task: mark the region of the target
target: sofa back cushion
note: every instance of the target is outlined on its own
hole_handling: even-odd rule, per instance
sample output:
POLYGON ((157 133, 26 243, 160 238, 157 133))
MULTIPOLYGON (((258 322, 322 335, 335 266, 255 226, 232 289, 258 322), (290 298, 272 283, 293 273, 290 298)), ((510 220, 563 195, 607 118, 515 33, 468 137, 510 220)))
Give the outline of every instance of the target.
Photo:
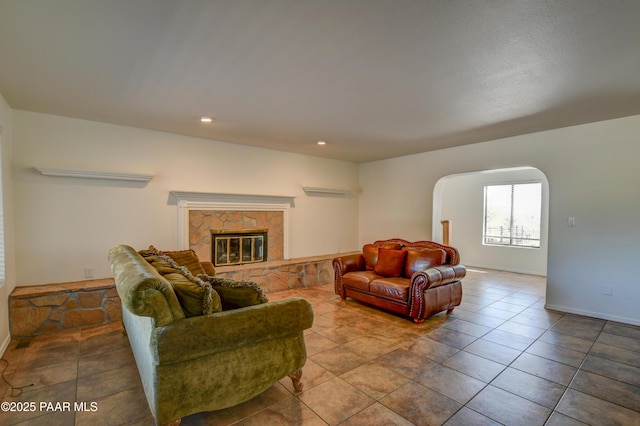
POLYGON ((403 249, 407 252, 404 268, 404 276, 410 278, 415 272, 444 264, 446 263, 447 254, 443 249, 415 248, 408 248, 403 249))
POLYGON ((395 250, 401 249, 402 245, 399 243, 384 243, 380 244, 366 244, 363 248, 363 256, 365 260, 365 269, 372 272, 375 268, 378 261, 378 252, 380 248, 395 250))
POLYGON ((406 250, 400 250, 381 248, 378 251, 378 257, 376 265, 374 269, 375 273, 387 277, 401 277, 405 269, 406 256, 407 254, 406 250))

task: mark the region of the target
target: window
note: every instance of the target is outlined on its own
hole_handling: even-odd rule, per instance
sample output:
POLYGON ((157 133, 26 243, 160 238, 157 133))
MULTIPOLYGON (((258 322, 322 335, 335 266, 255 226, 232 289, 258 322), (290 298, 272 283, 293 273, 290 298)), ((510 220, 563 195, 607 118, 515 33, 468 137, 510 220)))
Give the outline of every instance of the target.
POLYGON ((540 248, 541 200, 541 183, 534 183, 491 185, 484 187, 484 219, 483 244, 536 248, 540 248))

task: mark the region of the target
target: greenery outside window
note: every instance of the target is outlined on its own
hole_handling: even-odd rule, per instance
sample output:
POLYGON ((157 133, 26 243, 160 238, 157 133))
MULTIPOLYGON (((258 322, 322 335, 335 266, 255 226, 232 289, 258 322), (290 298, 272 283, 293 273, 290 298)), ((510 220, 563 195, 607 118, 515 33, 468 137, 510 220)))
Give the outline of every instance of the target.
POLYGON ((483 244, 535 248, 540 248, 541 206, 541 182, 530 183, 489 185, 484 187, 484 199, 483 244))

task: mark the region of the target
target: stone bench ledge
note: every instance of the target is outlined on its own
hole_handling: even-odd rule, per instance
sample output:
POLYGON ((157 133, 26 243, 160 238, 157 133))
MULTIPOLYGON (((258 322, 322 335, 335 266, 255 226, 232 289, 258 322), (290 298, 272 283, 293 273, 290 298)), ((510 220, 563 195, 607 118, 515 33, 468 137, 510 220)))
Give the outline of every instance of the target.
MULTIPOLYGON (((15 338, 31 337, 37 335, 55 333, 69 330, 97 326, 121 320, 121 306, 113 278, 104 278, 73 282, 57 283, 16 287, 10 295, 9 301, 11 336, 15 338)), ((289 289, 304 287, 333 282, 332 259, 343 254, 325 255, 216 268, 216 275, 222 278, 229 278, 239 280, 249 280, 257 282, 267 294, 289 289)))
POLYGON ((66 293, 82 291, 90 291, 114 288, 115 284, 113 278, 104 278, 102 279, 97 279, 84 281, 48 284, 44 285, 20 286, 15 288, 10 295, 14 299, 30 298, 61 293, 66 293))
POLYGON ((222 266, 215 266, 216 273, 225 273, 261 269, 269 269, 280 268, 295 265, 303 265, 313 263, 318 263, 327 261, 331 262, 334 258, 344 256, 351 254, 359 253, 361 252, 349 252, 347 253, 343 253, 313 256, 289 259, 285 260, 279 260, 253 263, 240 265, 222 266))

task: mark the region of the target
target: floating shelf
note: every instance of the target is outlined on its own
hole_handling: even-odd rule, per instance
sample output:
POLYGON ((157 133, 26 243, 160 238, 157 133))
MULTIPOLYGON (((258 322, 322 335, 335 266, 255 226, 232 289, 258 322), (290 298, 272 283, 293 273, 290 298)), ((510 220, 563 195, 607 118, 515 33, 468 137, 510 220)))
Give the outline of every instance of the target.
POLYGON ((147 183, 155 176, 150 174, 125 173, 117 172, 110 172, 90 170, 53 168, 49 167, 35 167, 42 175, 47 176, 81 178, 124 181, 141 182, 147 183))
POLYGON ((266 195, 243 194, 225 193, 207 193, 179 191, 170 191, 170 197, 176 202, 185 201, 194 204, 200 203, 237 204, 245 204, 249 205, 254 204, 282 204, 294 207, 294 197, 290 196, 266 195))
POLYGON ((328 197, 326 196, 339 197, 346 197, 354 195, 348 190, 330 188, 310 187, 303 187, 304 192, 308 196, 323 196, 328 197))

